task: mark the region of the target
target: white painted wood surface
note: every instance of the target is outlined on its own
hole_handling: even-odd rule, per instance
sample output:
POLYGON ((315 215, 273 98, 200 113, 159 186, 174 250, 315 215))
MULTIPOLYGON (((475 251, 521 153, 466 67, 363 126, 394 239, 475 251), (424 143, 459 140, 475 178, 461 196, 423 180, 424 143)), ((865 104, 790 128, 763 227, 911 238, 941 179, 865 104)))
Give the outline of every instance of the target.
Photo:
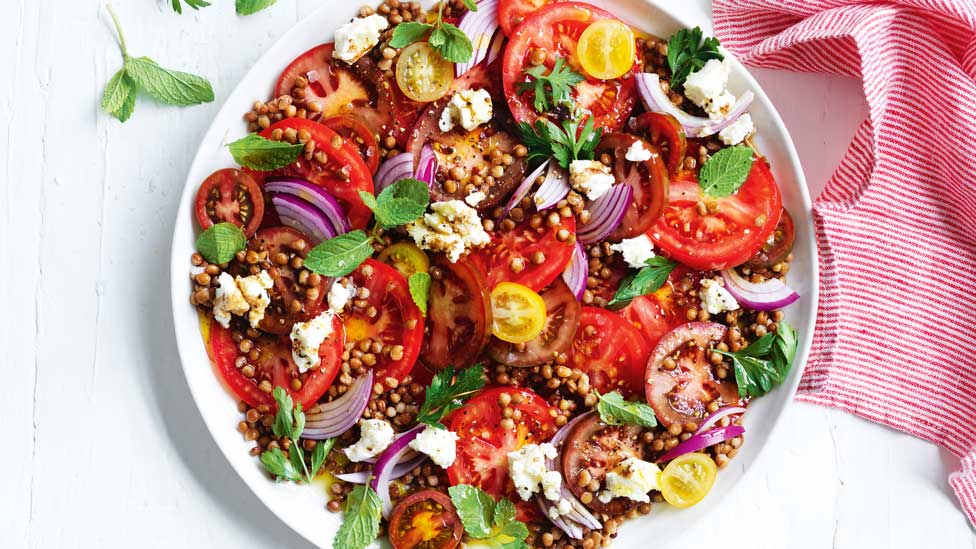
MULTIPOLYGON (((0 321, 0 367, 5 395, 0 401, 0 471, 0 548, 311 548, 262 507, 229 468, 208 435, 188 393, 176 356, 168 297, 167 259, 178 193, 198 141, 222 101, 258 55, 297 20, 327 0, 282 0, 267 12, 247 18, 235 17, 231 0, 216 0, 213 7, 176 16, 164 0, 116 0, 132 54, 153 56, 160 64, 208 76, 217 92, 216 103, 183 109, 159 106, 141 98, 133 118, 124 126, 99 112, 98 99, 105 83, 120 65, 119 51, 100 0, 4 0, 0 45, 0 297, 6 312, 0 321)), ((739 548, 976 548, 976 540, 945 481, 958 461, 931 445, 834 410, 797 404, 763 458, 762 467, 738 487, 723 514, 700 526, 700 545, 739 548)), ((857 83, 847 79, 756 70, 794 137, 815 194, 838 162, 865 109, 857 83)), ((708 20, 708 0, 695 0, 686 6, 708 20)))

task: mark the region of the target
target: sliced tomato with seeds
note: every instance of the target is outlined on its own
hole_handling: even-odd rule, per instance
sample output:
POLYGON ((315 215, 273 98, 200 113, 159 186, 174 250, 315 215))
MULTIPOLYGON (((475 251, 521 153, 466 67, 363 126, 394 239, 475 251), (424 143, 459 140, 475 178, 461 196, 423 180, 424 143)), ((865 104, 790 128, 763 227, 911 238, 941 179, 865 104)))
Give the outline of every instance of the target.
POLYGON ((580 305, 573 293, 561 278, 557 278, 552 285, 540 294, 544 302, 546 310, 546 319, 542 332, 537 338, 522 344, 512 344, 493 337, 489 349, 490 356, 498 362, 512 366, 523 367, 539 365, 552 360, 557 354, 567 351, 572 343, 580 317, 580 305))
POLYGON ((787 210, 783 209, 779 223, 773 233, 756 254, 745 265, 754 269, 769 268, 786 261, 792 251, 795 239, 795 228, 792 218, 787 210))
POLYGON ((528 16, 544 5, 560 0, 500 0, 498 8, 498 21, 502 29, 506 36, 511 36, 515 30, 525 19, 528 16))
POLYGON ((408 496, 394 507, 389 522, 389 540, 395 549, 453 549, 459 545, 463 532, 463 527, 455 507, 447 494, 434 490, 424 490, 408 496))
POLYGON ((575 234, 575 218, 571 216, 566 218, 559 217, 559 223, 551 227, 544 221, 539 227, 532 227, 528 218, 508 231, 500 230, 493 233, 491 242, 471 255, 472 262, 486 274, 486 283, 489 290, 502 281, 514 282, 528 287, 535 291, 539 291, 551 284, 565 269, 574 252, 574 245, 569 240, 561 241, 556 237, 559 230, 567 230, 571 235, 575 234), (521 264, 521 268, 512 269, 513 260, 521 264), (535 262, 532 258, 542 258, 542 262, 535 262))
POLYGON ((261 187, 264 178, 257 174, 229 168, 219 170, 208 176, 201 185, 196 196, 194 212, 198 223, 202 229, 206 229, 218 223, 228 222, 241 227, 247 237, 252 236, 261 224, 264 214, 265 205, 261 187))
MULTIPOLYGON (((579 498, 587 491, 586 486, 580 486, 579 479, 583 471, 587 471, 590 478, 604 487, 607 473, 613 470, 624 460, 630 458, 643 459, 640 440, 642 427, 630 425, 608 425, 602 422, 598 414, 590 413, 571 429, 563 443, 561 460, 562 472, 568 488, 579 498)), ((619 515, 627 512, 637 504, 628 498, 620 497, 614 498, 607 503, 594 496, 588 506, 596 512, 619 515)))
POLYGON ((344 323, 347 342, 359 344, 363 339, 381 343, 385 349, 376 357, 376 364, 372 367, 377 380, 381 381, 388 377, 401 381, 409 374, 417 359, 423 339, 424 320, 420 310, 414 302, 409 291, 407 280, 391 266, 369 258, 350 275, 356 287, 369 290, 366 309, 353 308, 344 314, 344 323))
POLYGON ((633 190, 633 198, 619 226, 606 239, 615 242, 628 238, 633 238, 647 231, 663 211, 668 199, 669 178, 666 167, 657 148, 637 136, 621 133, 613 133, 603 137, 595 153, 599 156, 607 153, 613 160, 612 171, 616 182, 629 185, 633 190), (637 143, 651 154, 648 160, 641 162, 633 162, 626 159, 627 151, 637 143))
POLYGON ((644 371, 650 350, 641 333, 621 316, 611 311, 596 307, 582 307, 579 325, 568 357, 570 366, 588 374, 591 386, 602 393, 618 390, 626 396, 641 392, 644 386, 644 371))
POLYGON ((593 304, 604 308, 613 298, 619 288, 620 284, 625 277, 633 271, 625 261, 620 253, 615 253, 608 258, 604 256, 601 262, 590 257, 590 272, 587 283, 587 289, 594 297, 593 304))
MULTIPOLYGON (((594 6, 577 2, 562 2, 545 5, 527 16, 510 36, 510 40, 504 54, 502 72, 505 94, 512 114, 517 121, 532 124, 539 116, 558 117, 559 108, 541 116, 533 106, 534 93, 530 91, 519 92, 519 84, 531 80, 524 70, 532 65, 530 58, 534 50, 541 50, 547 54, 543 64, 551 70, 557 58, 563 58, 570 68, 579 73, 583 73, 577 55, 577 43, 581 34, 593 22, 604 19, 618 19, 610 13, 594 6)), ((629 116, 635 104, 636 94, 634 74, 637 68, 636 55, 633 67, 620 78, 605 80, 588 77, 573 88, 572 97, 586 114, 593 117, 595 126, 609 132, 620 129, 629 116)))
POLYGON ((668 280, 656 291, 650 294, 636 297, 625 307, 618 312, 634 325, 644 336, 647 343, 652 349, 665 334, 687 321, 687 310, 697 308, 698 302, 697 296, 689 295, 685 290, 697 287, 701 273, 690 269, 679 264, 669 276, 668 280))
POLYGON ((342 205, 354 230, 366 228, 373 212, 366 206, 359 195, 360 191, 373 193, 373 183, 371 173, 359 154, 358 148, 332 130, 317 122, 301 119, 285 119, 274 124, 260 133, 262 137, 269 138, 276 129, 286 130, 293 129, 298 132, 307 131, 316 145, 316 151, 325 153, 327 161, 324 165, 317 160, 308 160, 303 156, 289 166, 269 173, 268 176, 297 177, 305 179, 325 188, 342 205))
POLYGON ((647 140, 666 153, 668 170, 671 175, 676 175, 682 168, 687 149, 687 140, 685 131, 676 118, 669 114, 657 112, 643 113, 635 119, 634 125, 637 130, 645 135, 647 140))
POLYGON ((491 305, 484 278, 472 263, 463 258, 452 264, 441 256, 436 256, 431 269, 431 284, 428 303, 428 312, 421 361, 431 370, 438 371, 448 367, 461 368, 475 364, 491 335, 491 305))
POLYGON ((363 159, 371 173, 375 173, 379 165, 379 149, 376 136, 365 125, 358 117, 350 115, 334 115, 322 119, 321 123, 334 131, 356 146, 362 159, 363 159))

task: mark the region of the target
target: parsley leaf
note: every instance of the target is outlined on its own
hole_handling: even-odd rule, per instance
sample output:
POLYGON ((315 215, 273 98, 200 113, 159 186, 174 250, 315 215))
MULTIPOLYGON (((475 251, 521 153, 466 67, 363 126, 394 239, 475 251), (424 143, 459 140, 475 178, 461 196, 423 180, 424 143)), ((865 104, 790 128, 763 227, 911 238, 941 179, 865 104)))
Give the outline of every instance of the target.
POLYGON ((417 423, 425 423, 435 427, 444 428, 439 422, 445 415, 462 406, 463 401, 485 386, 486 380, 481 364, 459 371, 456 376, 453 368, 447 368, 437 373, 434 377, 426 391, 425 399, 416 417, 417 423))
POLYGON ((285 167, 295 162, 304 150, 304 145, 300 143, 292 144, 282 141, 275 141, 267 139, 256 134, 249 135, 228 145, 229 150, 235 161, 243 167, 259 171, 270 171, 285 167))
POLYGON ((430 201, 430 194, 428 184, 415 179, 405 178, 392 184, 375 197, 364 191, 359 191, 360 196, 368 207, 373 211, 377 221, 383 228, 387 229, 415 221, 422 216, 430 201))
POLYGON ((656 415, 651 407, 639 401, 629 402, 618 391, 602 394, 597 393, 598 399, 597 409, 602 421, 609 425, 634 425, 651 428, 657 425, 656 415))
POLYGON ((372 238, 360 229, 334 237, 320 243, 310 250, 304 262, 306 268, 321 275, 333 277, 345 276, 350 273, 373 254, 372 238))
POLYGON ((382 506, 378 495, 368 484, 355 486, 347 499, 343 521, 332 543, 333 549, 364 549, 374 541, 378 535, 381 516, 382 506))
POLYGON ((752 148, 744 145, 739 145, 722 149, 708 159, 702 167, 699 175, 700 185, 706 195, 716 198, 728 196, 737 191, 746 181, 754 163, 754 152, 752 148))
POLYGON ((279 447, 261 453, 260 459, 266 470, 277 478, 298 482, 302 479, 300 469, 296 469, 294 465, 279 447))
POLYGON ((785 380, 791 369, 797 346, 797 335, 795 329, 785 320, 778 324, 777 332, 767 334, 738 352, 727 352, 714 349, 713 351, 731 359, 740 397, 750 396, 757 397, 768 393, 772 388, 785 380))
POLYGON ((277 0, 236 0, 235 5, 237 15, 251 15, 269 7, 275 4, 277 0))
POLYGON ((702 68, 708 60, 713 59, 721 61, 725 57, 718 51, 719 41, 713 37, 703 39, 703 34, 700 26, 693 29, 682 29, 671 36, 668 41, 668 51, 667 60, 672 73, 671 88, 677 90, 681 88, 689 74, 702 68))
POLYGON ((407 21, 396 25, 393 29, 392 36, 388 46, 395 48, 402 48, 423 38, 429 32, 433 29, 433 25, 414 21, 407 21))
POLYGON ((293 441, 297 441, 304 429, 305 423, 305 415, 302 409, 302 403, 295 405, 291 397, 285 389, 279 386, 274 388, 272 394, 277 404, 278 408, 272 428, 275 435, 279 437, 287 437, 293 441))
POLYGON ((233 259, 237 252, 244 249, 246 245, 246 238, 241 228, 229 222, 222 222, 208 228, 199 235, 196 241, 197 250, 208 262, 216 264, 224 264, 233 259))
POLYGON ((475 486, 461 484, 448 488, 449 493, 468 536, 478 544, 503 549, 526 549, 530 547, 524 542, 530 533, 525 524, 515 519, 516 508, 509 499, 503 498, 496 503, 491 496, 475 486))
POLYGON ((335 443, 335 438, 331 438, 324 441, 319 441, 314 448, 311 458, 311 466, 309 470, 309 483, 318 474, 325 462, 328 455, 331 451, 335 443))
POLYGON ((578 119, 563 121, 561 127, 546 118, 541 117, 535 121, 534 127, 525 122, 518 123, 518 127, 522 136, 522 140, 529 152, 528 159, 530 163, 536 159, 545 159, 553 156, 561 167, 568 169, 572 161, 580 159, 592 159, 602 134, 602 129, 594 129, 594 122, 592 117, 588 118, 580 130, 578 119))
POLYGON ((429 274, 425 272, 415 272, 408 279, 408 284, 411 296, 414 302, 426 317, 428 309, 429 294, 431 283, 431 278, 429 274))
MULTIPOLYGON (((206 7, 211 5, 209 1, 203 0, 182 0, 184 2, 190 7, 195 10, 199 9, 201 7, 206 7)), ((175 0, 171 0, 172 7, 178 14, 182 14, 182 7, 181 0, 175 0)))
POLYGON ((571 100, 571 88, 584 80, 583 76, 566 66, 563 58, 557 58, 555 64, 548 75, 544 74, 546 65, 533 66, 524 70, 534 81, 523 82, 518 85, 517 92, 521 94, 527 91, 532 91, 534 95, 533 105, 537 112, 544 113, 558 105, 565 104, 571 100))
POLYGON ((478 11, 478 7, 474 0, 462 0, 463 3, 468 10, 472 12, 476 12, 478 11))
POLYGON ((659 256, 655 256, 646 261, 646 265, 635 274, 631 274, 624 278, 612 299, 608 304, 608 308, 615 309, 625 307, 634 298, 654 292, 661 287, 677 264, 669 259, 659 256))

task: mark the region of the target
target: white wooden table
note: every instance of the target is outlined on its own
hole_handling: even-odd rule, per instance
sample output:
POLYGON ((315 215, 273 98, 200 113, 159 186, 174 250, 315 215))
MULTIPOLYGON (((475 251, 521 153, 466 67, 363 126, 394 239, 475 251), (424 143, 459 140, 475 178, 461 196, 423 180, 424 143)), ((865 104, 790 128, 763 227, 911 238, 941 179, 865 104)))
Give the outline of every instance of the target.
MULTIPOLYGON (((164 0, 115 0, 133 54, 153 56, 160 64, 208 76, 217 92, 216 103, 185 109, 158 106, 141 98, 133 118, 123 126, 98 111, 98 98, 121 58, 100 0, 5 0, 0 31, 0 206, 0 371, 4 395, 0 400, 0 471, 0 548, 304 548, 311 547, 266 511, 229 468, 207 433, 188 392, 176 355, 169 301, 167 260, 178 195, 197 144, 219 106, 258 55, 300 18, 328 0, 281 0, 271 10, 245 19, 234 16, 232 0, 216 0, 213 7, 176 16, 164 0)), ((725 513, 700 526, 700 545, 735 548, 976 548, 976 540, 945 480, 958 461, 929 444, 834 410, 796 404, 756 472, 739 485, 725 513)), ((866 108, 857 83, 843 78, 754 71, 778 107, 794 137, 815 195, 836 165, 866 108)), ((708 0, 695 0, 686 7, 708 21, 708 0)))

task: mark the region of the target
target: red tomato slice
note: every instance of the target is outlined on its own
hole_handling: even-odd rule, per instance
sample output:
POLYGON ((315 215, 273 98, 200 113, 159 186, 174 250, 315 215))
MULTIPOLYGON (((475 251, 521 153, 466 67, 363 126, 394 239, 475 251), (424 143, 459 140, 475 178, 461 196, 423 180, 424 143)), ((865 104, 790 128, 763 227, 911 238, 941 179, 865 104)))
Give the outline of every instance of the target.
POLYGON ((486 275, 486 287, 492 289, 500 282, 507 281, 522 284, 537 292, 545 288, 562 273, 571 258, 574 248, 573 243, 559 241, 556 237, 557 230, 564 229, 575 234, 575 217, 560 218, 560 224, 549 228, 545 222, 538 228, 531 228, 528 218, 510 231, 497 231, 493 233, 491 243, 471 255, 471 259, 486 275), (513 258, 521 258, 524 268, 518 272, 512 271, 511 262, 513 258), (531 257, 537 252, 543 253, 545 259, 541 264, 534 264, 531 257))
POLYGON ((316 144, 316 150, 324 152, 329 159, 325 166, 314 160, 306 160, 303 155, 294 163, 288 167, 270 172, 268 176, 301 177, 323 187, 338 200, 345 210, 353 229, 365 229, 373 213, 362 201, 358 191, 373 192, 373 183, 370 171, 360 156, 357 148, 332 130, 319 123, 302 119, 285 119, 274 124, 260 133, 262 137, 269 138, 275 129, 293 129, 297 131, 307 130, 316 144), (334 147, 337 142, 340 146, 334 147))
POLYGON ((704 270, 721 270, 743 264, 759 251, 778 225, 782 210, 781 194, 765 160, 759 157, 754 163, 748 178, 736 193, 722 198, 705 197, 695 175, 685 171, 671 182, 668 205, 647 234, 668 257, 694 268, 704 270), (699 202, 708 208, 704 216, 699 213, 699 202))
POLYGON ((232 331, 215 322, 211 322, 209 349, 210 357, 221 378, 236 397, 251 406, 268 405, 274 407, 275 403, 271 393, 259 388, 262 381, 269 381, 272 388, 279 386, 287 390, 296 403, 301 403, 304 409, 311 408, 328 389, 339 371, 344 344, 344 334, 341 322, 336 318, 333 323, 333 332, 319 348, 320 366, 300 374, 292 358, 289 336, 263 335, 255 340, 253 349, 257 349, 260 353, 257 360, 252 360, 247 354, 241 353, 232 336, 232 331), (237 367, 238 357, 245 357, 244 365, 237 367), (295 390, 293 384, 295 379, 301 382, 300 389, 295 390), (250 373, 246 366, 253 368, 253 375, 249 377, 244 373, 250 373))
POLYGON ((457 263, 451 263, 438 255, 431 270, 432 279, 430 288, 425 338, 421 355, 422 362, 430 369, 436 371, 449 367, 464 368, 476 362, 491 336, 491 306, 483 275, 467 260, 462 258, 457 263))
POLYGON ((594 307, 583 307, 579 324, 569 355, 569 364, 589 375, 590 385, 602 393, 618 390, 626 396, 640 392, 644 386, 644 371, 650 350, 641 333, 621 316, 605 309, 594 307))
POLYGON ((411 297, 406 279, 392 267, 372 259, 367 259, 351 276, 356 287, 369 289, 366 309, 353 309, 345 314, 344 322, 346 337, 349 342, 356 343, 366 339, 379 342, 386 346, 402 346, 402 357, 393 359, 393 351, 381 353, 373 370, 377 380, 381 382, 389 376, 401 382, 415 365, 423 339, 424 323, 423 316, 411 297), (374 307, 377 313, 371 317, 368 312, 374 307))
POLYGON ((410 495, 394 507, 389 522, 389 540, 395 549, 453 549, 459 545, 463 532, 463 527, 455 507, 447 494, 434 490, 424 490, 410 495))
POLYGON ((682 288, 695 288, 701 274, 679 264, 672 272, 667 281, 662 287, 652 294, 637 297, 624 308, 619 311, 622 316, 629 321, 643 334, 648 345, 652 349, 665 334, 687 321, 687 309, 697 308, 698 300, 682 292, 682 288))
POLYGON ((527 389, 504 387, 496 387, 485 390, 472 398, 463 407, 449 415, 449 428, 461 438, 457 443, 457 459, 447 470, 448 477, 452 485, 467 484, 478 487, 497 499, 504 495, 516 503, 520 520, 537 515, 537 506, 534 501, 523 502, 516 492, 508 473, 508 454, 527 444, 544 442, 551 439, 556 430, 553 410, 541 396, 527 389), (509 407, 520 412, 520 418, 513 421, 514 427, 507 429, 502 428, 502 408, 498 401, 501 393, 508 393, 513 399, 509 407))
POLYGON ((351 115, 334 115, 322 119, 321 123, 355 145, 371 173, 375 173, 379 164, 379 150, 376 137, 359 118, 351 115))
MULTIPOLYGON (((306 294, 301 297, 302 308, 296 313, 292 312, 289 305, 304 290, 298 284, 298 272, 290 264, 280 265, 274 264, 267 269, 275 285, 268 293, 271 300, 265 315, 258 326, 263 330, 275 334, 289 334, 295 322, 307 320, 319 314, 323 308, 323 301, 328 289, 324 276, 318 284, 318 292, 312 299, 306 294)), ((311 242, 297 230, 283 226, 260 230, 248 243, 248 248, 257 252, 267 252, 269 258, 283 252, 291 259, 295 257, 304 258, 312 246, 311 242)))
MULTIPOLYGON (((572 70, 584 74, 576 55, 576 48, 579 37, 590 24, 600 19, 617 19, 608 12, 587 4, 575 2, 561 2, 544 6, 527 17, 511 36, 503 58, 502 74, 505 94, 514 118, 520 122, 533 123, 539 115, 532 105, 533 94, 530 90, 520 94, 517 90, 519 84, 531 80, 523 71, 532 65, 529 59, 532 49, 541 49, 548 54, 544 64, 551 69, 557 58, 563 58, 572 70)), ((618 130, 630 115, 635 103, 636 93, 633 75, 637 66, 635 58, 634 68, 621 78, 610 80, 601 80, 589 77, 574 88, 573 99, 589 114, 594 117, 595 126, 609 132, 618 130)))
POLYGON ((498 21, 502 29, 506 36, 511 36, 517 27, 531 14, 544 5, 564 0, 500 0, 498 8, 498 21))
POLYGON ((246 237, 250 237, 256 232, 263 219, 265 204, 260 185, 264 178, 258 174, 228 168, 219 170, 208 176, 201 185, 196 196, 194 212, 198 223, 202 229, 206 229, 218 223, 228 222, 243 228, 246 237))
POLYGON ((613 174, 617 183, 625 183, 633 189, 633 197, 621 223, 606 239, 613 241, 636 237, 648 230, 663 211, 668 199, 668 189, 669 179, 667 169, 656 147, 638 137, 629 134, 613 133, 603 137, 596 151, 597 156, 608 153, 614 161, 613 174), (627 151, 633 144, 640 142, 645 150, 651 151, 651 157, 645 162, 631 162, 625 158, 627 151))
POLYGON ((640 131, 646 132, 647 139, 667 154, 667 162, 669 173, 673 175, 677 174, 682 168, 687 148, 686 132, 676 118, 669 114, 657 112, 649 112, 641 115, 636 119, 635 126, 640 131))

